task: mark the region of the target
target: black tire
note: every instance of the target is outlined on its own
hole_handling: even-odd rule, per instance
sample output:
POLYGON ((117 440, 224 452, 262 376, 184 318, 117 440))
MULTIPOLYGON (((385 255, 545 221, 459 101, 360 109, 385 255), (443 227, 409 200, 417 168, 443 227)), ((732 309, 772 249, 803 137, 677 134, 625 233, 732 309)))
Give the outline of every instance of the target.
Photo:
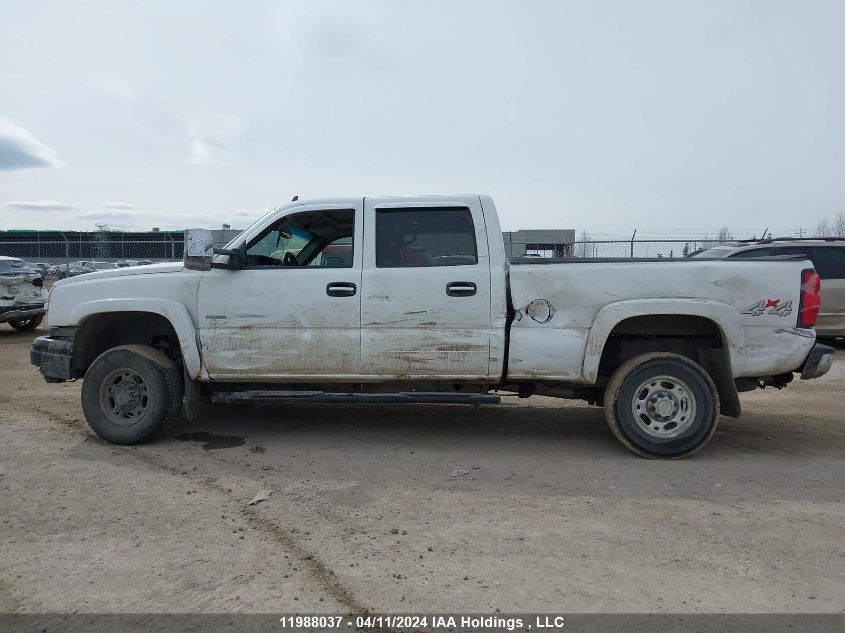
POLYGON ((183 388, 180 375, 174 363, 162 352, 154 348, 140 345, 126 345, 110 349, 96 358, 88 369, 83 382, 81 396, 83 411, 90 426, 101 438, 116 444, 137 444, 153 440, 180 414, 183 395, 183 388))
POLYGON ((605 415, 611 430, 620 442, 638 455, 649 458, 677 459, 689 456, 702 448, 715 433, 719 412, 719 396, 714 382, 702 367, 686 357, 673 353, 656 352, 639 355, 627 361, 615 371, 606 389, 604 400, 605 415))
POLYGON ((33 331, 40 325, 43 320, 43 315, 37 315, 24 319, 11 320, 9 323, 13 328, 19 331, 33 331))

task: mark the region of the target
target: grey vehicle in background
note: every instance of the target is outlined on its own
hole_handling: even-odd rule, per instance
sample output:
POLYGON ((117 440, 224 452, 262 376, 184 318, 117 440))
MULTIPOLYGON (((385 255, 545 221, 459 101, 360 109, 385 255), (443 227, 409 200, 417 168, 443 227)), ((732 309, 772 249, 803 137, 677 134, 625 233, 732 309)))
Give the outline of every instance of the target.
POLYGON ((834 238, 772 238, 763 240, 730 242, 704 250, 693 255, 698 258, 746 258, 767 257, 783 255, 804 255, 812 261, 816 270, 822 281, 821 292, 821 308, 815 329, 819 338, 832 338, 845 337, 845 236, 834 238))
POLYGON ((49 273, 47 273, 49 265, 45 263, 35 262, 36 263, 28 262, 24 262, 28 267, 39 271, 41 275, 42 279, 49 273))
POLYGON ((32 331, 40 324, 46 311, 45 305, 46 294, 43 288, 43 280, 42 271, 17 258, 4 256, 0 256, 0 323, 9 323, 14 329, 22 331, 32 331))
POLYGON ((88 273, 95 272, 95 269, 77 264, 72 264, 66 265, 59 265, 57 275, 59 280, 88 273))

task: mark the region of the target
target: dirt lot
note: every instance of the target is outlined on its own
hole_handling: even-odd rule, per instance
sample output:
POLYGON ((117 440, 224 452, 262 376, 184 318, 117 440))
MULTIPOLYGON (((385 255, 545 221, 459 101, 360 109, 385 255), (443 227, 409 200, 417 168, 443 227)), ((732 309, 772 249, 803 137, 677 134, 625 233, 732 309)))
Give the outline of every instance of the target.
POLYGON ((273 408, 206 407, 200 421, 175 425, 158 443, 130 449, 106 444, 89 432, 79 406, 79 384, 45 385, 27 359, 31 336, 0 328, 0 612, 225 612, 443 611, 694 612, 842 612, 845 607, 845 432, 843 411, 844 359, 822 380, 742 396, 747 415, 740 421, 723 418, 715 438, 703 452, 684 462, 656 462, 637 458, 615 443, 598 408, 541 398, 494 407, 292 406, 273 408), (274 490, 270 500, 253 507, 246 503, 264 487, 274 490))

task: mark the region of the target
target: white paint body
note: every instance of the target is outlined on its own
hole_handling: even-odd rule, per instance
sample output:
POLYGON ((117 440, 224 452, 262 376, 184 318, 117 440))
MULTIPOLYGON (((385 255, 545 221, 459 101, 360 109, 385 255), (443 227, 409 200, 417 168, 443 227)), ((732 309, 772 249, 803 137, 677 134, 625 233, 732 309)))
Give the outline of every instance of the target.
POLYGON ((773 376, 800 367, 815 342, 815 331, 796 328, 802 269, 812 267, 807 260, 760 261, 752 260, 583 261, 544 263, 509 263, 505 256, 495 204, 485 195, 338 199, 291 203, 268 214, 238 236, 229 247, 243 244, 286 215, 305 210, 354 209, 355 217, 353 263, 351 268, 282 268, 270 270, 187 270, 180 264, 160 264, 92 273, 56 282, 49 301, 49 326, 78 326, 88 317, 107 311, 147 311, 166 316, 176 330, 189 373, 200 380, 251 382, 292 382, 469 381, 496 385, 503 380, 507 352, 507 380, 561 381, 580 386, 595 383, 602 351, 613 326, 630 316, 689 315, 704 317, 716 323, 728 347, 734 377, 773 376), (475 226, 478 264, 419 268, 376 268, 374 214, 378 208, 413 207, 467 207, 475 226), (793 304, 789 314, 742 314, 754 302, 772 299, 793 304), (447 282, 473 282, 479 290, 474 296, 447 296, 447 282), (337 282, 354 283, 358 291, 352 296, 327 296, 326 285, 337 282), (515 316, 507 339, 508 287, 515 316))

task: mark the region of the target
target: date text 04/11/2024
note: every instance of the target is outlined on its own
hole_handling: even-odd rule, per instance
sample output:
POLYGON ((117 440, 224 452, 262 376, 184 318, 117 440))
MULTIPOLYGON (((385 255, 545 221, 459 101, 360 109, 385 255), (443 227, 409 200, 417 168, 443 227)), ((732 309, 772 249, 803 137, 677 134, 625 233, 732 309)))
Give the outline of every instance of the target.
POLYGON ((407 628, 411 629, 426 627, 432 630, 479 630, 492 629, 513 631, 518 630, 539 630, 562 629, 565 625, 565 617, 558 615, 545 615, 528 618, 499 615, 483 616, 419 615, 360 615, 353 618, 337 616, 315 615, 282 616, 279 620, 282 627, 294 629, 318 627, 322 629, 345 628, 365 629, 376 628, 407 628))

